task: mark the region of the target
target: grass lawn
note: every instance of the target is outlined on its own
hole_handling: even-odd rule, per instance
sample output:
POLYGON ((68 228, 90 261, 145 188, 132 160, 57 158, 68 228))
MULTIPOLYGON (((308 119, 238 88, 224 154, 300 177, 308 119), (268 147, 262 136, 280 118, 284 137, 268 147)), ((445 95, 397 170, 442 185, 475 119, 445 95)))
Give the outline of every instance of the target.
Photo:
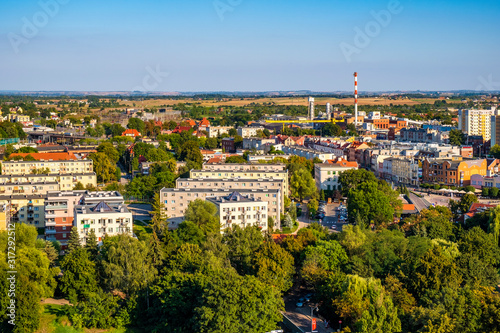
POLYGON ((152 233, 152 229, 150 225, 149 224, 138 221, 134 221, 133 230, 134 234, 138 237, 137 238, 142 240, 143 239, 152 233))
POLYGON ((60 305, 46 304, 40 320, 40 329, 35 332, 38 333, 138 333, 143 332, 135 328, 108 329, 86 329, 78 330, 72 327, 66 311, 66 306, 60 305))

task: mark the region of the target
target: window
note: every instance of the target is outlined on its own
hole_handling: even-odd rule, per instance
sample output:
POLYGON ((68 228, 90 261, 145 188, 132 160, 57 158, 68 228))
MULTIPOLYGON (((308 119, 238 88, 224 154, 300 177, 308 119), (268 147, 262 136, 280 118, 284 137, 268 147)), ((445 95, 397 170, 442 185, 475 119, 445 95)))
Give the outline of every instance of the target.
POLYGON ((39 211, 39 207, 35 207, 34 209, 35 211, 39 211))
POLYGON ((64 226, 63 225, 62 230, 66 230, 66 226, 64 226))
POLYGON ((37 218, 39 217, 39 214, 34 214, 34 217, 37 218))
POLYGON ((174 204, 175 204, 175 200, 172 200, 171 203, 174 204))
POLYGON ((66 238, 67 236, 66 232, 65 234, 64 232, 62 235, 63 238, 66 238))

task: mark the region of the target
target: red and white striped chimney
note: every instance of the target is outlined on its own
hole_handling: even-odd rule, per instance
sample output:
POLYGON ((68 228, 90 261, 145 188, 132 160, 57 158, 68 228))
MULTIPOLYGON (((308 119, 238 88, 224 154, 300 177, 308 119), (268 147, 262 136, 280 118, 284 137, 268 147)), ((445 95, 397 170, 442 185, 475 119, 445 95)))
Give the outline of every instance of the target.
POLYGON ((358 83, 357 79, 358 75, 356 71, 354 74, 354 75, 355 93, 354 91, 355 103, 355 111, 354 109, 355 115, 355 124, 357 127, 358 123, 358 83))

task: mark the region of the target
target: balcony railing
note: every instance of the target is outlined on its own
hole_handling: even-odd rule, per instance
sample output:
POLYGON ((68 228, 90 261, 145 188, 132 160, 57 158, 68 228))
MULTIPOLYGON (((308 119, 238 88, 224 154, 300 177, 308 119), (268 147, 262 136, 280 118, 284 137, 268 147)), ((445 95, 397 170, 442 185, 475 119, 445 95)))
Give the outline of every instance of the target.
POLYGON ((66 209, 69 207, 66 205, 46 205, 45 207, 46 211, 47 209, 50 210, 59 210, 66 209))

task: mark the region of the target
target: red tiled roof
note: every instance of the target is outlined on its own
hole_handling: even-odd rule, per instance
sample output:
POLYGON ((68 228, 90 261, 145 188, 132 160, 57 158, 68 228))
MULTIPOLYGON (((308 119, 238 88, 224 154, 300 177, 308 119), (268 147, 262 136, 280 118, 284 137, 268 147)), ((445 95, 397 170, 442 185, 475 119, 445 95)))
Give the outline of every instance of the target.
POLYGON ((46 161, 51 160, 55 161, 62 160, 77 160, 76 156, 72 153, 66 153, 68 152, 63 153, 13 153, 8 157, 12 158, 18 156, 25 158, 27 155, 31 155, 35 160, 44 160, 46 161))
POLYGON ((186 120, 182 122, 189 124, 191 127, 196 126, 196 122, 194 120, 188 119, 190 120, 186 120))
POLYGON ((354 161, 351 162, 341 158, 336 158, 338 159, 334 159, 328 160, 325 162, 328 164, 332 164, 337 165, 343 167, 358 167, 358 163, 354 161))
POLYGON ((191 127, 187 126, 177 126, 173 131, 173 133, 180 133, 191 130, 191 127))
POLYGON ((135 136, 133 137, 141 136, 140 132, 139 132, 135 129, 126 129, 122 134, 122 136, 135 136))
POLYGON ((216 164, 224 162, 222 161, 224 160, 220 157, 212 157, 214 158, 210 158, 207 163, 212 164, 216 164))
POLYGON ((210 122, 205 118, 203 118, 200 122, 198 126, 201 127, 205 127, 210 126, 210 122))
POLYGON ((470 217, 472 217, 477 213, 481 211, 483 211, 490 208, 495 208, 496 206, 496 205, 477 203, 473 203, 470 208, 468 213, 464 214, 470 217))

